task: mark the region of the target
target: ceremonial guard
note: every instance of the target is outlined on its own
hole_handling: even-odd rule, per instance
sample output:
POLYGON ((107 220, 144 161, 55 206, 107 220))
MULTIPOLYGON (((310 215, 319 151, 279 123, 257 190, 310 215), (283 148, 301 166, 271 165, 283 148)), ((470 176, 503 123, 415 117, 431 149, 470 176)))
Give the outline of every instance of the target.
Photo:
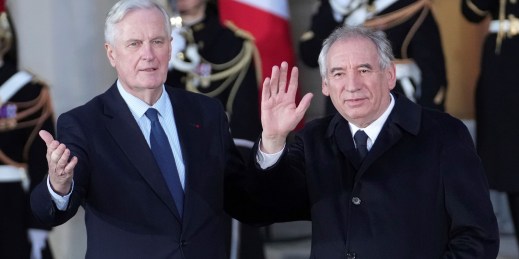
MULTIPOLYGON (((323 40, 336 28, 341 25, 357 26, 361 25, 382 30, 386 33, 392 45, 395 58, 397 78, 396 91, 403 93, 411 100, 423 106, 437 109, 443 111, 447 84, 444 56, 439 29, 431 9, 431 0, 321 0, 318 7, 311 20, 310 29, 302 35, 299 44, 301 58, 305 64, 311 67, 317 67, 318 54, 323 40)), ((329 101, 326 108, 327 112, 333 111, 333 107, 329 101)))
POLYGON ((178 0, 176 6, 181 7, 183 2, 199 2, 205 6, 205 10, 199 18, 192 21, 182 18, 183 14, 182 8, 180 13, 182 20, 182 25, 176 24, 173 34, 173 52, 166 84, 176 87, 183 87, 189 91, 201 93, 218 99, 222 102, 230 120, 230 127, 234 138, 254 141, 257 137, 261 130, 259 112, 258 86, 260 79, 256 69, 260 67, 255 64, 259 59, 254 43, 248 33, 230 25, 222 26, 219 20, 216 5, 205 0, 178 0))
POLYGON ((10 28, 5 10, 4 1, 0 1, 0 16, 0 205, 2 209, 0 215, 0 258, 19 259, 29 259, 52 258, 51 252, 47 239, 50 228, 38 224, 33 217, 29 205, 29 194, 33 186, 41 181, 47 173, 46 144, 38 138, 38 130, 44 129, 54 134, 54 127, 52 107, 48 87, 39 81, 31 74, 25 71, 18 71, 15 65, 4 57, 11 47, 13 32, 10 28))
MULTIPOLYGON (((202 0, 169 0, 169 6, 171 11, 173 30, 172 52, 166 84, 175 87, 180 87, 192 92, 200 93, 220 100, 229 118, 231 132, 236 144, 246 161, 250 156, 250 149, 261 131, 259 107, 258 87, 261 80, 260 62, 260 58, 252 38, 249 33, 239 29, 231 24, 221 25, 216 3, 212 1, 202 0)), ((231 258, 264 259, 263 242, 258 229, 233 221, 231 248, 231 258)))
POLYGON ((482 50, 480 73, 476 89, 476 142, 478 152, 482 159, 489 180, 490 188, 507 193, 512 218, 515 228, 516 237, 519 243, 519 160, 517 156, 519 152, 519 135, 517 131, 519 124, 518 102, 519 94, 517 75, 519 71, 519 2, 515 0, 461 0, 462 15, 469 21, 475 23, 487 21, 487 16, 491 18, 486 38, 482 50))

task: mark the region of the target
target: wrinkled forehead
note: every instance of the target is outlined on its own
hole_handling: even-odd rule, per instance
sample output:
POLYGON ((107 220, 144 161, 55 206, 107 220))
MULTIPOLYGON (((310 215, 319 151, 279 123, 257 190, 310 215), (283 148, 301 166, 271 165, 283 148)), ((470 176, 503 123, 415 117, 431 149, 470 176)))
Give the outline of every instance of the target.
POLYGON ((352 38, 342 39, 332 44, 327 55, 326 60, 327 64, 330 69, 334 66, 344 66, 350 68, 355 68, 358 66, 365 64, 370 64, 372 67, 377 68, 379 67, 379 55, 375 45, 371 40, 365 38, 357 37, 352 38))

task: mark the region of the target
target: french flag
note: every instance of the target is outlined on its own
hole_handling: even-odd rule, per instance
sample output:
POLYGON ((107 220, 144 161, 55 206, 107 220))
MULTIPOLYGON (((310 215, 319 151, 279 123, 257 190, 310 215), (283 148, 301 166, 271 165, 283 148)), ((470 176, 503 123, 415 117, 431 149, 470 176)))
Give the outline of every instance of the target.
POLYGON ((261 57, 262 69, 262 78, 270 76, 272 66, 276 65, 280 65, 282 61, 287 61, 290 67, 294 65, 294 55, 291 38, 291 32, 289 22, 289 7, 286 0, 218 0, 221 21, 225 24, 229 20, 241 29, 247 31, 253 36, 261 57))
MULTIPOLYGON (((261 58, 261 63, 262 79, 260 88, 264 78, 270 77, 273 65, 279 66, 282 61, 286 61, 290 67, 295 66, 295 55, 293 49, 291 37, 289 5, 287 0, 218 0, 221 23, 225 24, 228 20, 239 28, 248 32, 253 36, 261 58)), ((304 123, 303 119, 296 129, 301 128, 304 123)), ((261 97, 261 88, 259 95, 261 97)))

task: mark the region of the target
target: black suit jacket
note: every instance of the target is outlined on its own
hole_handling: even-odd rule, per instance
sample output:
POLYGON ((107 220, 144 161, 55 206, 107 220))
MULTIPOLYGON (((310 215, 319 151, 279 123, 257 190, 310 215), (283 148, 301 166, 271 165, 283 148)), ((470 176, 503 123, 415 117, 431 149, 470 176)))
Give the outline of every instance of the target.
POLYGON ((58 211, 51 199, 45 181, 40 184, 32 194, 31 201, 33 211, 40 220, 51 225, 63 224, 74 215, 81 204, 84 208, 87 233, 87 258, 227 258, 228 245, 224 235, 228 230, 224 206, 224 179, 230 174, 242 168, 242 163, 231 139, 226 116, 218 100, 165 86, 172 103, 186 170, 184 215, 182 220, 178 215, 175 205, 147 143, 128 107, 114 84, 109 90, 84 105, 60 115, 57 125, 59 141, 65 144, 79 160, 74 172, 74 186, 67 211, 58 211))
POLYGON ((307 124, 304 129, 296 135, 295 142, 288 146, 278 163, 265 171, 258 170, 256 185, 251 188, 257 199, 270 206, 269 212, 264 215, 264 220, 280 221, 312 219, 312 245, 311 258, 327 259, 344 258, 378 259, 383 258, 408 259, 425 258, 496 258, 499 245, 499 238, 496 220, 490 201, 486 178, 466 127, 458 120, 444 113, 422 108, 403 97, 396 96, 396 105, 363 163, 357 162, 357 156, 347 121, 339 115, 316 120, 307 124))

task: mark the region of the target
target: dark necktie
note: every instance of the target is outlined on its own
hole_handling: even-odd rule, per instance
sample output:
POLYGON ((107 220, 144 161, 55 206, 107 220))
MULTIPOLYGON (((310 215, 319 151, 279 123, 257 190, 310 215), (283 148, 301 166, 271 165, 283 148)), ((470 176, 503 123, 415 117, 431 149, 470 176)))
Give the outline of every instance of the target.
POLYGON ((150 107, 145 114, 151 122, 151 127, 150 140, 151 150, 167 184, 170 192, 174 199, 178 212, 182 218, 183 210, 184 194, 175 162, 173 153, 166 135, 158 119, 158 113, 156 109, 150 107))
POLYGON ((357 151, 359 155, 361 161, 362 161, 368 152, 367 147, 367 141, 368 137, 366 133, 364 131, 360 130, 358 130, 354 135, 354 140, 356 145, 357 151))

